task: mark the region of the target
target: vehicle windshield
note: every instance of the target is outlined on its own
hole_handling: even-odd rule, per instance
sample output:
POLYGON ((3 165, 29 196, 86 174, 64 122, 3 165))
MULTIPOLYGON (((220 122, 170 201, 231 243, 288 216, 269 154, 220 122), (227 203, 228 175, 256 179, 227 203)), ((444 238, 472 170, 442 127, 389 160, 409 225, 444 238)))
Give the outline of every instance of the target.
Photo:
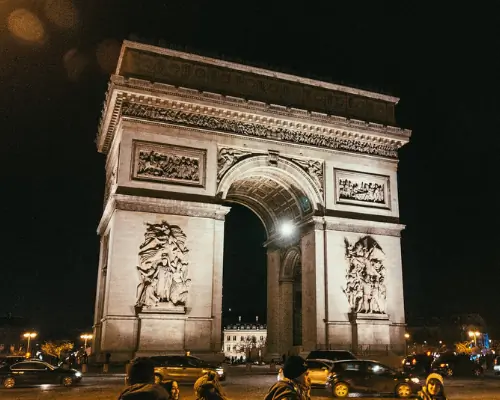
POLYGON ((56 370, 54 369, 58 368, 46 362, 44 362, 40 361, 39 363, 44 365, 50 369, 51 370, 56 370))
POLYGON ((191 365, 198 366, 205 364, 206 363, 202 360, 196 357, 190 356, 188 356, 188 360, 191 365))

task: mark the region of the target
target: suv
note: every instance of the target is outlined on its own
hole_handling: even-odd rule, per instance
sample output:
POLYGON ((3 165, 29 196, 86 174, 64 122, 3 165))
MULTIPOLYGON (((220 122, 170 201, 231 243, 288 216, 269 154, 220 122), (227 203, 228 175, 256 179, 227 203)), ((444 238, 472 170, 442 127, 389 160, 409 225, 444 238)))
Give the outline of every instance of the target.
POLYGON ((195 382, 200 377, 207 372, 210 371, 217 373, 219 380, 224 381, 226 376, 225 372, 221 365, 212 365, 196 357, 190 356, 154 356, 149 358, 155 363, 155 384, 165 380, 174 380, 180 382, 195 382))
POLYGON ((444 353, 435 358, 432 364, 432 372, 436 372, 444 376, 474 376, 478 377, 483 375, 483 368, 477 363, 471 360, 470 356, 465 354, 444 353))
POLYGON ((406 356, 403 360, 403 371, 408 374, 422 376, 427 376, 431 371, 431 365, 434 360, 434 356, 424 353, 422 354, 418 354, 410 355, 406 356))
POLYGON ((349 351, 345 350, 314 350, 309 353, 306 360, 313 359, 317 360, 317 359, 334 361, 349 360, 353 360, 358 358, 349 351))

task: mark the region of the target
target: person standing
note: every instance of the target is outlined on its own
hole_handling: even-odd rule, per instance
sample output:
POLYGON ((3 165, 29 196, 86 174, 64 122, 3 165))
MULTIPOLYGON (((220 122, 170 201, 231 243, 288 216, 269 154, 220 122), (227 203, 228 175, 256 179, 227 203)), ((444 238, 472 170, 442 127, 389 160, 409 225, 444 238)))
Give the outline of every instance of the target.
POLYGON ((283 377, 270 388, 264 400, 310 400, 310 381, 308 377, 308 370, 306 362, 302 357, 292 355, 287 358, 282 369, 283 377))

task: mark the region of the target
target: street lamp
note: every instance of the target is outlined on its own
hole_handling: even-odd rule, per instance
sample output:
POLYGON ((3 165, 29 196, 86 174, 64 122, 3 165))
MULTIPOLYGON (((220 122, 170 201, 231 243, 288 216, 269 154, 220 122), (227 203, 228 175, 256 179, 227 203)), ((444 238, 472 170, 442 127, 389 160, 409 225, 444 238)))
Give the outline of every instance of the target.
POLYGON ((34 339, 37 335, 37 333, 35 332, 27 332, 23 334, 24 339, 25 338, 27 338, 27 350, 26 355, 28 358, 31 354, 30 347, 30 343, 31 339, 34 339))
POLYGON ((407 356, 409 352, 408 349, 408 341, 410 337, 410 334, 409 333, 405 333, 404 335, 405 339, 405 344, 406 352, 407 356))
POLYGON ((93 337, 93 335, 91 334, 83 334, 79 337, 84 340, 84 350, 88 349, 87 348, 87 341, 92 339, 93 337))
POLYGON ((482 334, 478 331, 468 331, 469 337, 470 337, 474 339, 474 346, 477 347, 477 337, 478 337, 482 334))

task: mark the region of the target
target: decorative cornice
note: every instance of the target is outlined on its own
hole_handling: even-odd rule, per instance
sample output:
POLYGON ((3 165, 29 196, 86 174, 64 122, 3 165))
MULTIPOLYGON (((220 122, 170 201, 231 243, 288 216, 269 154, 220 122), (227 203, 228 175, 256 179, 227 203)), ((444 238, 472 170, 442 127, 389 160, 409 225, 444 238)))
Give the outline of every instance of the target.
POLYGON ((104 211, 98 229, 99 235, 103 232, 115 210, 119 210, 143 212, 177 215, 204 218, 208 218, 218 220, 224 220, 226 214, 230 211, 230 207, 223 206, 218 204, 199 203, 177 200, 125 195, 118 194, 114 194, 109 198, 104 211))
POLYGON ((299 226, 305 234, 311 230, 326 230, 357 233, 373 235, 378 235, 400 237, 401 235, 401 231, 405 229, 405 225, 399 224, 379 222, 369 221, 367 220, 357 223, 352 220, 342 218, 322 217, 312 217, 299 226))
POLYGON ((342 132, 334 131, 333 135, 295 129, 283 126, 271 126, 256 122, 246 122, 229 118, 219 117, 215 115, 209 115, 196 108, 191 112, 176 109, 175 104, 173 108, 160 107, 148 104, 143 104, 127 100, 122 103, 122 116, 157 121, 218 131, 245 136, 262 138, 277 141, 311 146, 335 150, 368 154, 397 160, 397 150, 403 142, 382 140, 368 137, 342 137, 342 132))
MULTIPOLYGON (((111 138, 121 115, 121 105, 124 100, 142 102, 151 106, 166 107, 171 107, 178 110, 188 110, 197 112, 203 115, 218 116, 226 116, 232 120, 244 122, 253 121, 269 125, 275 129, 294 129, 307 136, 314 134, 327 139, 336 135, 341 141, 358 140, 365 142, 372 142, 379 145, 397 149, 407 143, 411 135, 411 131, 406 129, 332 115, 302 110, 254 101, 236 98, 213 93, 203 92, 135 79, 127 79, 114 75, 111 79, 103 108, 101 120, 97 137, 97 143, 99 151, 106 153, 109 147, 111 138), (208 102, 215 105, 220 105, 225 108, 215 108, 203 104, 208 102), (178 100, 165 100, 164 95, 180 99, 178 100), (184 100, 201 102, 201 104, 193 104, 184 100), (283 120, 290 117, 294 120, 283 120), (231 106, 234 110, 226 109, 231 106), (272 114, 278 116, 273 119, 272 114)), ((394 154, 386 157, 395 158, 394 154)))

